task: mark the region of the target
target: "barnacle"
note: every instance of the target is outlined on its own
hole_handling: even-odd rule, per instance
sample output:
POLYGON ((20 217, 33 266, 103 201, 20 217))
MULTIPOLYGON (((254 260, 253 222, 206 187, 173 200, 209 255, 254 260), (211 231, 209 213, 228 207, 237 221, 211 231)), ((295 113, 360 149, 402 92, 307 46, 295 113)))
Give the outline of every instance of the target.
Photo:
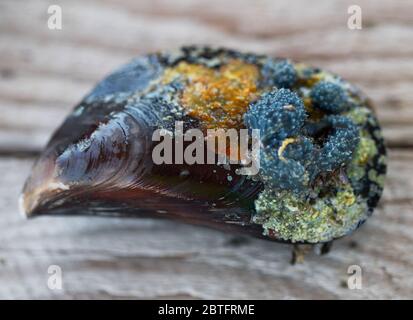
MULTIPOLYGON (((91 214, 165 218, 232 231, 241 232, 272 240, 305 243, 327 242, 347 234, 363 223, 373 211, 381 195, 386 168, 386 153, 379 125, 366 97, 352 85, 339 77, 326 71, 289 60, 227 50, 198 47, 186 47, 177 51, 152 54, 135 59, 103 80, 79 103, 54 135, 34 167, 25 185, 22 197, 22 208, 28 217, 46 214, 91 214), (259 131, 259 170, 251 175, 239 174, 248 165, 243 162, 199 162, 207 157, 209 146, 193 144, 192 138, 200 136, 202 142, 208 138, 210 129, 259 131), (164 146, 163 158, 174 163, 154 160, 152 152, 164 146), (159 129, 167 133, 160 142, 154 138, 159 129), (182 129, 192 134, 189 139, 183 139, 182 129), (192 157, 190 162, 184 162, 184 155, 192 157), (176 122, 183 124, 176 132, 176 122)), ((227 148, 212 155, 214 159, 241 153, 227 148)), ((254 139, 250 136, 246 144, 251 145, 254 139)), ((241 137, 234 145, 242 145, 241 137)))

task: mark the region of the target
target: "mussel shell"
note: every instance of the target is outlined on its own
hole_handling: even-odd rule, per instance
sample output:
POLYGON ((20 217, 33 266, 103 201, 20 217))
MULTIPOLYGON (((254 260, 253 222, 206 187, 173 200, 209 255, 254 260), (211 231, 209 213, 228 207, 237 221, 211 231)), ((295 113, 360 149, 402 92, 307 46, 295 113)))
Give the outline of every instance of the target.
MULTIPOLYGON (((174 97, 179 96, 180 85, 172 83, 165 87, 157 82, 166 69, 184 62, 205 65, 209 68, 216 68, 233 59, 239 59, 262 69, 266 57, 222 49, 187 47, 172 53, 157 53, 137 58, 104 79, 81 101, 54 134, 34 166, 31 174, 25 184, 22 197, 22 209, 28 217, 43 215, 94 215, 166 218, 188 223, 244 233, 273 240, 283 240, 274 233, 264 236, 263 227, 251 219, 255 212, 254 202, 264 187, 260 180, 235 174, 237 166, 176 164, 172 165, 157 165, 152 162, 152 150, 154 145, 152 134, 158 127, 167 126, 171 119, 183 120, 188 129, 199 127, 199 120, 189 117, 176 104, 174 97)), ((376 205, 382 191, 369 195, 371 183, 366 180, 363 191, 367 198, 370 212, 376 205)), ((380 137, 376 141, 381 156, 385 154, 384 142, 380 137)), ((384 174, 386 165, 377 165, 376 169, 384 174)), ((372 125, 369 129, 372 133, 380 128, 372 125)), ((355 94, 365 99, 358 90, 355 94)))

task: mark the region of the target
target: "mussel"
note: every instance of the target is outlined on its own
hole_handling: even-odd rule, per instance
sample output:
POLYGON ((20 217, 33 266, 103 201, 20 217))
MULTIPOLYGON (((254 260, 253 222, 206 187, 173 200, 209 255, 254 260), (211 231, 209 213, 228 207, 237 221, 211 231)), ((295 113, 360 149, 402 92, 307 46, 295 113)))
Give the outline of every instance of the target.
MULTIPOLYGON (((368 98, 352 85, 338 76, 320 69, 286 59, 210 47, 185 47, 175 51, 155 53, 136 58, 101 81, 76 107, 54 134, 34 166, 23 190, 20 206, 28 218, 43 215, 97 215, 164 218, 291 243, 325 243, 352 232, 370 216, 381 195, 386 168, 386 152, 380 128, 368 98), (194 140, 181 137, 188 132, 205 143, 213 130, 246 132, 247 159, 258 160, 258 170, 249 175, 239 173, 247 167, 245 161, 229 161, 232 151, 227 147, 210 150, 217 142, 193 145, 194 140), (255 143, 260 147, 253 157, 253 132, 258 132, 255 143), (158 154, 164 161, 154 160, 154 150, 163 149, 158 154), (213 152, 213 162, 204 161, 213 152)), ((235 145, 241 145, 241 136, 235 145)))

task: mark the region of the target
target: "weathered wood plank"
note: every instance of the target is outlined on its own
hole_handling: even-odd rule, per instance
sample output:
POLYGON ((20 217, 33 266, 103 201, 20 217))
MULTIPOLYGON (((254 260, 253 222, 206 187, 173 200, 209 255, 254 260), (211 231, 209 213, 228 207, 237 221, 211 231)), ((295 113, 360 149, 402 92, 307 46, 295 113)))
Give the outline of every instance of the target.
POLYGON ((356 298, 413 298, 413 257, 410 253, 413 248, 413 180, 405 179, 413 175, 413 151, 397 151, 390 154, 390 165, 385 194, 375 215, 360 229, 352 235, 335 242, 332 252, 326 256, 309 255, 303 265, 290 266, 290 246, 255 239, 243 238, 206 229, 163 221, 131 219, 77 217, 67 218, 45 217, 27 221, 17 214, 17 194, 29 170, 33 159, 0 158, 0 169, 3 174, 0 192, 0 298, 272 298, 356 298), (63 292, 53 291, 47 288, 47 267, 52 264, 58 264, 63 270, 63 292), (351 290, 346 287, 348 265, 359 264, 363 270, 363 290, 351 290))
POLYGON ((387 1, 357 0, 363 11, 363 31, 351 31, 346 28, 347 7, 355 2, 350 0, 337 1, 323 0, 308 5, 308 1, 273 0, 205 1, 187 0, 123 1, 43 0, 28 2, 5 0, 0 2, 0 155, 0 171, 2 175, 0 186, 0 298, 313 298, 413 298, 413 180, 413 42, 413 2, 401 0, 387 1), (362 88, 373 99, 389 146, 405 150, 390 150, 389 172, 384 195, 376 213, 363 227, 352 235, 336 242, 332 252, 326 256, 310 255, 303 265, 290 266, 290 246, 225 234, 205 229, 164 221, 75 217, 71 218, 47 217, 26 221, 18 215, 17 196, 34 159, 13 157, 15 153, 26 155, 39 151, 70 109, 106 74, 138 54, 192 43, 220 45, 301 60, 336 72, 362 88), (63 31, 47 30, 47 6, 59 3, 63 9, 63 31), (57 264, 63 268, 63 293, 47 289, 47 266, 57 264), (363 267, 363 290, 350 290, 344 285, 347 280, 347 267, 354 263, 363 267))

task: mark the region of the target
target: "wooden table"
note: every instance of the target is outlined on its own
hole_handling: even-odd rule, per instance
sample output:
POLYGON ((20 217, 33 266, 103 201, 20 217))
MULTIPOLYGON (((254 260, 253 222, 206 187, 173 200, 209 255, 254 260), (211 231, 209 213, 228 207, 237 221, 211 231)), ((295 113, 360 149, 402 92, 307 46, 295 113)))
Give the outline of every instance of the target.
POLYGON ((268 299, 313 298, 413 298, 413 19, 413 2, 400 0, 386 1, 306 1, 188 0, 124 1, 122 5, 116 0, 26 1, 1 0, 0 8, 0 298, 264 298, 268 299), (291 247, 255 239, 244 238, 205 229, 165 221, 93 218, 42 218, 26 221, 18 213, 18 194, 34 160, 52 132, 76 103, 107 73, 138 54, 193 43, 220 45, 301 60, 337 72, 360 87, 374 100, 389 149, 389 170, 384 195, 374 216, 359 230, 350 236, 335 242, 332 252, 324 257, 311 253, 302 264, 290 266, 291 247), (63 11, 63 29, 58 31, 47 29, 47 9, 50 4, 60 4, 63 11), (361 6, 363 15, 363 30, 347 29, 347 7, 354 2, 361 6), (48 267, 53 264, 61 266, 63 274, 63 290, 51 290, 47 287, 48 267), (361 265, 363 273, 362 290, 350 290, 347 285, 349 265, 361 265))

